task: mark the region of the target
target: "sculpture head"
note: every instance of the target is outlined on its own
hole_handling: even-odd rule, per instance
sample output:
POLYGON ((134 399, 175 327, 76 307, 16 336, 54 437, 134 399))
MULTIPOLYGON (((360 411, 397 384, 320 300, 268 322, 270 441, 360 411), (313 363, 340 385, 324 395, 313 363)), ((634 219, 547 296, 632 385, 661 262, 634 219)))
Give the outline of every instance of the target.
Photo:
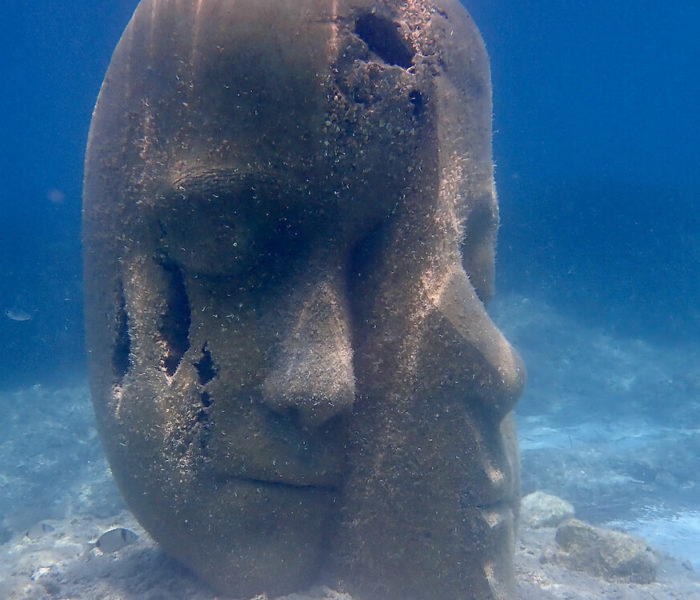
POLYGON ((517 455, 509 415, 525 377, 519 359, 486 314, 483 303, 491 297, 497 213, 490 142, 491 105, 488 60, 476 28, 456 0, 197 0, 142 0, 114 54, 93 117, 87 154, 84 193, 86 315, 92 393, 102 440, 119 487, 134 514, 164 548, 218 589, 236 595, 291 592, 317 581, 341 582, 361 598, 495 598, 507 595, 517 483, 517 455))

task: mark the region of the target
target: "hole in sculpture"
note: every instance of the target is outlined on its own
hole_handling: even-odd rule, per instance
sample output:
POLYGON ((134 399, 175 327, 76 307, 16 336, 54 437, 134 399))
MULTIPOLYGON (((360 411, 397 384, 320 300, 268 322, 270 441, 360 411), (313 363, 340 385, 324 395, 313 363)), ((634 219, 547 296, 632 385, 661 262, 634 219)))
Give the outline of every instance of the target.
POLYGON ((114 372, 120 382, 127 373, 130 366, 131 341, 129 333, 128 320, 128 314, 126 310, 126 302, 123 287, 120 285, 116 318, 115 344, 113 349, 112 362, 114 372))
POLYGON ((415 53, 410 43, 402 37, 399 25, 389 19, 370 13, 360 16, 355 23, 355 32, 367 45, 370 51, 376 54, 385 62, 390 65, 397 65, 405 69, 409 68, 412 64, 415 53))
POLYGON ((183 276, 179 268, 172 265, 162 265, 166 273, 168 282, 165 291, 166 313, 161 316, 158 331, 166 346, 166 352, 162 359, 162 364, 168 374, 172 376, 177 369, 184 354, 189 348, 189 342, 188 335, 191 322, 190 307, 183 276))
POLYGON ((421 92, 417 90, 414 90, 409 93, 409 101, 413 106, 413 113, 415 117, 419 117, 423 113, 424 107, 424 100, 421 92))
POLYGON ((206 344, 202 348, 202 358, 194 364, 198 372, 200 384, 205 385, 215 377, 218 371, 214 363, 206 344))

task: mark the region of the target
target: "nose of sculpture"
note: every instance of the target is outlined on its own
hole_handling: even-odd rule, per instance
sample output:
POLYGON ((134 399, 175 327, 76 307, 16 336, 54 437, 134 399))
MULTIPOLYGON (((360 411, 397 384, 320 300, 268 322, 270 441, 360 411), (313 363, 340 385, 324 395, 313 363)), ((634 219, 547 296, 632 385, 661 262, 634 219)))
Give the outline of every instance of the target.
POLYGON ((268 375, 264 381, 262 399, 264 404, 276 413, 293 417, 302 428, 307 429, 318 428, 337 416, 349 413, 355 399, 355 380, 352 372, 351 353, 348 340, 334 340, 330 346, 321 341, 308 343, 303 340, 313 336, 313 330, 294 337, 280 354, 277 365, 268 375))
POLYGON ((292 324, 281 337, 272 359, 272 366, 263 383, 263 402, 275 412, 294 415, 301 426, 311 428, 320 426, 334 417, 350 412, 355 396, 355 380, 352 363, 352 351, 348 310, 342 289, 342 281, 330 275, 311 285, 305 282, 297 287, 303 297, 294 304, 292 319, 286 321, 292 324))
POLYGON ((307 349, 286 358, 280 368, 269 375, 264 384, 263 402, 271 409, 280 414, 292 416, 303 429, 319 428, 336 416, 348 413, 353 403, 355 394, 354 381, 349 365, 342 358, 342 351, 328 356, 325 360, 320 356, 305 358, 308 354, 307 349), (337 378, 329 376, 330 371, 339 373, 337 378), (331 364, 331 370, 326 368, 325 364, 331 364))
POLYGON ((460 348, 465 357, 469 357, 467 371, 474 385, 472 391, 487 411, 498 423, 513 409, 525 386, 526 372, 523 361, 488 314, 483 304, 479 299, 465 272, 461 269, 455 269, 447 279, 436 302, 442 316, 448 321, 458 335, 455 347, 460 348))

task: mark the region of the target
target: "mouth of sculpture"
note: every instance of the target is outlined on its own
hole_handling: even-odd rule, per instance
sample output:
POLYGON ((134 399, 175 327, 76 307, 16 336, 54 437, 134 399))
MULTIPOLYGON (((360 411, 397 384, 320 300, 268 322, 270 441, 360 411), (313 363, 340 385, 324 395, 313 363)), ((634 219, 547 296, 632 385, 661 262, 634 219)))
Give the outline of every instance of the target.
POLYGON ((515 526, 516 504, 517 498, 506 498, 489 504, 483 504, 477 505, 478 514, 481 519, 488 529, 488 534, 495 540, 507 538, 513 533, 515 526))
POLYGON ((495 513, 503 514, 510 511, 512 513, 515 507, 515 499, 511 498, 504 498, 490 503, 482 504, 478 504, 477 508, 482 514, 495 513))
POLYGON ((318 465, 314 468, 308 468, 300 461, 288 461, 281 468, 273 462, 269 464, 252 464, 245 466, 239 465, 233 468, 231 465, 215 468, 213 474, 210 470, 210 476, 219 484, 231 483, 267 489, 282 489, 313 492, 315 491, 336 492, 341 488, 342 474, 337 463, 328 463, 324 469, 318 465))
POLYGON ((231 476, 226 479, 229 481, 249 484, 255 486, 264 487, 270 489, 291 489, 310 492, 314 491, 337 492, 340 486, 323 483, 304 483, 278 479, 260 478, 245 476, 231 476))

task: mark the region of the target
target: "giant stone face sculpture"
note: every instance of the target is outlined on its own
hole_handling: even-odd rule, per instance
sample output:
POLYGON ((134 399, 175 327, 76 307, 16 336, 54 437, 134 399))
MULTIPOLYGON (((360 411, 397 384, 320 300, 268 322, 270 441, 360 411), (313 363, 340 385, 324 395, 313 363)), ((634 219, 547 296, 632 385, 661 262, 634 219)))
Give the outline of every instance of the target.
POLYGON ((524 372, 519 359, 487 315, 483 303, 491 297, 497 212, 491 154, 491 99, 487 56, 474 24, 456 0, 142 0, 114 53, 93 117, 87 153, 84 194, 86 316, 92 394, 102 440, 116 480, 133 513, 164 549, 225 595, 286 594, 317 582, 340 586, 361 600, 487 599, 509 597, 518 476, 517 450, 510 412, 523 386, 524 372))

